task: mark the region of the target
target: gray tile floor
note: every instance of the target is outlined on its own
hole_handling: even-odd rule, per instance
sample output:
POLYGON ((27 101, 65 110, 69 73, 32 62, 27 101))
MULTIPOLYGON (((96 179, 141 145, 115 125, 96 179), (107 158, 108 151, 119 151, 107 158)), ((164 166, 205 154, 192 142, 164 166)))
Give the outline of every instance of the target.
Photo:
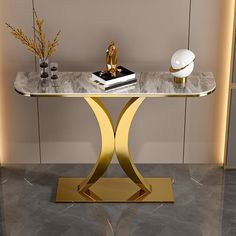
MULTIPOLYGON (((174 193, 176 202, 172 204, 140 204, 136 203, 128 204, 99 203, 89 204, 58 204, 54 203, 57 179, 58 176, 84 176, 91 170, 92 165, 59 165, 9 165, 1 168, 0 203, 0 236, 7 236, 82 236, 124 236, 128 235, 137 236, 153 236, 157 235, 174 236, 195 236, 201 235, 208 236, 229 235, 236 236, 236 171, 224 171, 221 167, 213 165, 137 165, 145 177, 172 176, 174 179, 174 193)), ((118 165, 113 165, 106 171, 106 176, 125 176, 118 165)))

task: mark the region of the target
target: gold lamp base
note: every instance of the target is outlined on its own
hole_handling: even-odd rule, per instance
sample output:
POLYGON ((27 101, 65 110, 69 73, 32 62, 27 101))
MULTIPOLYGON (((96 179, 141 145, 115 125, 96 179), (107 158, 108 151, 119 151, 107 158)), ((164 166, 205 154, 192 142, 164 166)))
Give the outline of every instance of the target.
POLYGON ((159 203, 157 202, 173 203, 174 199, 172 187, 172 180, 170 177, 162 178, 145 178, 151 186, 152 190, 151 192, 144 196, 140 191, 140 189, 137 185, 133 184, 132 180, 128 178, 100 178, 95 184, 90 187, 90 193, 93 198, 96 198, 96 200, 92 199, 84 194, 78 192, 78 186, 83 182, 84 178, 75 178, 61 177, 58 181, 58 185, 57 189, 56 200, 57 203, 69 203, 74 202, 78 203, 87 202, 112 202, 116 203, 127 202, 134 202, 159 203))
POLYGON ((187 79, 187 77, 182 78, 174 77, 174 81, 176 89, 177 88, 182 89, 186 87, 187 79))

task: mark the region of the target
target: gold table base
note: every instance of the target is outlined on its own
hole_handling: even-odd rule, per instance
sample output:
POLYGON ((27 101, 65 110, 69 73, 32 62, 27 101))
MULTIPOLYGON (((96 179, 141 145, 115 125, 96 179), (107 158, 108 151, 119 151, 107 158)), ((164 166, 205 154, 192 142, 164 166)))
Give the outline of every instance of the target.
POLYGON ((100 154, 96 163, 89 174, 86 178, 60 178, 57 191, 56 202, 174 202, 171 178, 144 178, 135 165, 130 154, 128 146, 129 132, 132 121, 135 114, 139 107, 145 99, 144 97, 137 97, 131 98, 120 113, 115 129, 110 115, 104 104, 97 98, 91 97, 85 97, 86 101, 93 111, 95 115, 99 125, 101 133, 101 147, 100 154), (114 151, 121 167, 129 178, 101 178, 111 162, 114 151))
POLYGON ((96 201, 90 199, 83 195, 78 193, 77 189, 79 184, 85 179, 83 178, 75 178, 61 177, 58 181, 57 195, 56 200, 57 203, 86 202, 139 202, 154 203, 158 202, 173 203, 174 201, 172 187, 172 179, 168 177, 166 178, 145 178, 152 187, 152 191, 147 195, 141 199, 135 200, 134 195, 139 191, 139 187, 134 184, 131 179, 127 178, 100 178, 90 189, 97 197, 96 201))

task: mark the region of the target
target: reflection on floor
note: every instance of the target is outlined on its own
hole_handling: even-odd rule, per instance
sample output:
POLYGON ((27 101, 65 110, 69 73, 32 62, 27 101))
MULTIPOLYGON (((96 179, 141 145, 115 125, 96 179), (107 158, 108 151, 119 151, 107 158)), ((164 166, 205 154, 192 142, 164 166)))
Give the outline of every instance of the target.
MULTIPOLYGON (((176 202, 172 204, 116 204, 110 203, 104 204, 98 203, 86 204, 54 204, 57 176, 84 176, 91 170, 92 165, 9 165, 1 168, 0 203, 0 236, 7 236, 82 236, 126 236, 130 235, 137 236, 173 235, 180 236, 201 236, 236 235, 236 171, 230 171, 224 172, 221 167, 213 165, 137 165, 143 175, 147 177, 170 176, 174 177, 174 193, 176 202)), ((125 176, 118 165, 111 165, 105 175, 120 177, 125 176)))

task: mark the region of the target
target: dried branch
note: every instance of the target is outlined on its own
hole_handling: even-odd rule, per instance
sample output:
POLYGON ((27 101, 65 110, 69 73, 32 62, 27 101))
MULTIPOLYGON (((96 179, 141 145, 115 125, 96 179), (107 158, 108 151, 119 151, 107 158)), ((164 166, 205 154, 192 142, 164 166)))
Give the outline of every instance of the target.
POLYGON ((59 39, 58 39, 61 32, 62 31, 58 31, 58 32, 54 38, 52 44, 49 40, 48 42, 46 54, 45 53, 46 58, 50 57, 56 50, 56 48, 59 44, 59 39))
POLYGON ((37 57, 40 57, 40 53, 36 47, 35 48, 35 44, 34 40, 31 39, 26 36, 28 35, 25 35, 23 31, 19 28, 15 28, 10 25, 11 24, 6 23, 7 27, 11 29, 11 34, 16 38, 22 42, 23 44, 27 46, 27 49, 34 53, 37 57))
POLYGON ((59 36, 61 31, 58 32, 51 43, 48 39, 48 43, 46 43, 46 32, 43 31, 43 26, 44 22, 43 18, 42 20, 39 19, 35 10, 34 8, 33 10, 35 18, 35 25, 33 28, 35 32, 35 39, 32 39, 27 36, 20 28, 15 28, 6 22, 6 26, 11 30, 11 33, 14 37, 22 42, 22 44, 26 45, 28 50, 35 54, 38 57, 43 60, 44 59, 45 60, 55 52, 57 47, 59 44, 59 36))

